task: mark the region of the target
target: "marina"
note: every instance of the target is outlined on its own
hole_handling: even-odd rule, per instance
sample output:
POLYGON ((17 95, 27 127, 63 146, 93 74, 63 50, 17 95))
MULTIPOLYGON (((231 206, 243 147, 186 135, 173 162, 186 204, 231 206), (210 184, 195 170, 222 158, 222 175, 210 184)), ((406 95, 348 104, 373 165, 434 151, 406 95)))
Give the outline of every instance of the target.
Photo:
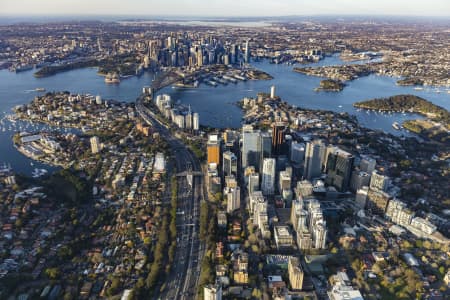
POLYGON ((41 169, 35 168, 31 174, 33 178, 38 178, 44 176, 48 174, 48 171, 45 169, 41 169))

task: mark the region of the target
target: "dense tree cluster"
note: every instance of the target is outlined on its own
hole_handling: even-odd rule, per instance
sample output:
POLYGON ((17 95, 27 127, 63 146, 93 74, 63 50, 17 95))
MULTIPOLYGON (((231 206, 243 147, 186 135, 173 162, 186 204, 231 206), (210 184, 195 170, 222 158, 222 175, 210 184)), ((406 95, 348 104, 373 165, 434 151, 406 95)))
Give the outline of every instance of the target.
POLYGON ((366 109, 372 109, 384 111, 393 111, 398 112, 407 111, 421 114, 425 115, 429 115, 431 119, 442 122, 446 124, 450 123, 450 112, 443 108, 434 104, 433 103, 422 98, 414 95, 396 95, 386 98, 378 98, 370 100, 359 102, 354 103, 355 107, 366 109))

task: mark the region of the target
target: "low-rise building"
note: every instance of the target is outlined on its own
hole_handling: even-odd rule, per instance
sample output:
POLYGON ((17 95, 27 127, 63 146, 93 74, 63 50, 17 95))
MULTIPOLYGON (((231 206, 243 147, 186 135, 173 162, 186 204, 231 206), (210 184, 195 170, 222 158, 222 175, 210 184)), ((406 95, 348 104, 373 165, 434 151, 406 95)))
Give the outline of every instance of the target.
POLYGON ((339 272, 331 278, 332 289, 328 293, 330 300, 364 300, 360 291, 354 288, 351 284, 351 282, 345 272, 339 272))
POLYGON ((233 279, 236 284, 247 284, 248 282, 248 256, 247 252, 239 251, 233 254, 234 263, 233 261, 233 279))

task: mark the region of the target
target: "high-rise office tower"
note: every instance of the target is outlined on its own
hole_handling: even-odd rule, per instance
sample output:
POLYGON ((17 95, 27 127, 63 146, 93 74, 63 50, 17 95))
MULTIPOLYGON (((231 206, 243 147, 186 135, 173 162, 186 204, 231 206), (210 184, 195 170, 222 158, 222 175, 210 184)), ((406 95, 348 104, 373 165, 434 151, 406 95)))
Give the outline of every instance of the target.
POLYGON ((248 194, 252 194, 253 192, 258 191, 260 190, 259 177, 259 173, 253 173, 248 176, 248 194))
POLYGON ((222 63, 226 65, 229 65, 230 63, 230 55, 227 53, 223 55, 222 58, 222 63))
POLYGON ((259 143, 260 147, 260 159, 259 166, 263 166, 263 160, 266 158, 270 158, 272 154, 272 139, 271 135, 267 132, 261 132, 260 135, 260 139, 259 143))
POLYGON ((288 134, 285 134, 285 139, 283 147, 283 155, 287 155, 286 156, 289 160, 290 151, 292 142, 294 141, 292 135, 288 134))
POLYGON ((231 174, 237 175, 237 159, 236 155, 232 152, 231 151, 227 151, 223 153, 223 163, 222 167, 223 173, 223 177, 228 176, 233 175, 231 174))
POLYGON ((101 151, 101 145, 97 136, 94 136, 90 138, 91 150, 93 154, 95 154, 101 151))
POLYGON ((97 38, 97 43, 98 51, 101 52, 102 50, 101 42, 100 38, 97 38))
POLYGON ((244 175, 244 181, 245 185, 248 185, 249 176, 253 174, 257 173, 254 166, 249 166, 243 169, 244 175))
POLYGON ((381 190, 370 188, 367 194, 367 202, 366 207, 371 210, 373 214, 377 214, 382 215, 385 213, 387 206, 389 202, 392 197, 391 195, 381 190))
POLYGON ((200 46, 199 46, 197 50, 196 56, 197 62, 197 66, 199 67, 203 66, 203 52, 200 46))
POLYGON ((262 183, 262 191, 264 195, 272 195, 274 194, 276 169, 276 160, 272 158, 265 158, 263 162, 262 183))
POLYGON ((290 159, 293 163, 298 164, 302 164, 304 163, 305 149, 305 144, 303 143, 295 142, 295 141, 291 143, 290 150, 290 159))
POLYGON ((305 201, 305 210, 303 200, 300 196, 299 200, 294 200, 292 204, 291 217, 290 219, 297 234, 297 242, 299 249, 312 249, 310 248, 323 249, 326 245, 327 231, 326 224, 320 204, 319 200, 313 199, 305 201))
POLYGON ((236 178, 234 175, 229 175, 231 176, 226 176, 225 179, 225 183, 226 187, 234 188, 238 186, 236 178))
POLYGON ((245 58, 244 56, 245 63, 250 63, 250 53, 249 42, 247 39, 245 46, 246 47, 245 52, 245 58))
POLYGON ((212 134, 211 136, 210 134, 207 144, 207 160, 208 164, 214 163, 218 165, 220 165, 220 141, 217 134, 212 134))
POLYGON ((199 129, 199 115, 198 113, 194 113, 193 116, 193 129, 194 131, 198 131, 199 129))
POLYGON ((171 65, 172 66, 178 66, 178 53, 177 49, 172 50, 174 51, 170 51, 171 65))
POLYGON ((297 226, 300 213, 303 209, 303 199, 300 197, 297 198, 299 199, 294 199, 292 202, 291 210, 290 215, 290 221, 292 225, 294 230, 297 231, 297 226))
POLYGON ((295 257, 290 256, 288 260, 288 269, 289 281, 293 290, 301 290, 303 286, 303 283, 304 273, 301 266, 299 259, 295 257))
POLYGON ((230 150, 235 148, 235 146, 237 142, 239 139, 240 135, 237 131, 231 130, 226 130, 222 135, 225 145, 226 149, 230 150))
POLYGON ((102 99, 100 95, 97 95, 95 99, 96 99, 96 103, 97 105, 101 105, 102 103, 102 99))
POLYGON ((270 94, 270 98, 273 99, 275 98, 275 86, 271 86, 270 94))
POLYGON ((336 147, 333 147, 332 151, 328 152, 327 163, 326 168, 327 174, 326 183, 335 187, 339 191, 343 192, 348 189, 353 165, 354 157, 353 155, 336 147))
POLYGON ((360 170, 369 173, 367 174, 371 174, 375 169, 376 164, 376 160, 375 159, 368 156, 363 156, 365 157, 361 157, 360 166, 360 170))
POLYGON ((233 188, 225 188, 225 193, 227 200, 227 212, 230 213, 240 208, 240 194, 241 192, 239 187, 237 186, 233 188))
POLYGON ((256 209, 258 204, 266 202, 266 200, 263 195, 261 191, 256 191, 250 194, 249 193, 249 197, 248 208, 250 213, 254 213, 256 209))
POLYGON ((167 37, 167 44, 166 42, 167 48, 172 48, 173 46, 173 40, 172 36, 168 36, 170 37, 167 37))
POLYGON ((371 175, 370 184, 370 189, 377 189, 382 191, 386 191, 389 185, 389 177, 378 173, 376 170, 374 170, 371 175))
POLYGON ((312 246, 317 249, 324 249, 326 248, 326 244, 327 230, 325 221, 322 219, 321 221, 317 222, 313 229, 312 233, 314 245, 312 246))
POLYGON ((156 61, 157 59, 157 42, 152 40, 148 42, 148 54, 151 60, 156 61))
POLYGON ((231 62, 232 64, 236 64, 238 61, 238 46, 234 44, 232 44, 231 47, 231 62))
POLYGON ((316 140, 307 143, 305 156, 304 177, 309 180, 315 178, 320 177, 321 173, 322 160, 322 156, 325 146, 325 144, 320 140, 316 140))
POLYGON ((297 221, 296 225, 296 229, 301 232, 303 232, 308 231, 307 222, 308 217, 308 213, 305 209, 301 209, 299 212, 297 221))
POLYGON ((313 243, 313 247, 317 249, 324 249, 326 245, 327 230, 326 226, 326 222, 323 216, 323 213, 319 201, 315 199, 311 199, 313 200, 309 200, 307 207, 308 207, 309 221, 309 228, 311 232, 313 243))
POLYGON ((368 186, 370 181, 370 175, 364 171, 356 170, 352 172, 352 174, 350 183, 350 187, 351 191, 355 192, 364 186, 368 186))
POLYGON ((242 127, 242 168, 245 168, 249 166, 254 166, 257 171, 261 170, 260 169, 260 130, 254 130, 252 126, 247 125, 242 127))
POLYGON ((185 127, 185 116, 183 115, 176 115, 174 119, 174 121, 177 125, 179 128, 184 129, 185 127))
POLYGON ((364 186, 356 191, 355 201, 359 208, 364 209, 366 206, 367 199, 369 190, 370 189, 366 186, 364 186))
POLYGON ((305 198, 309 197, 313 195, 313 187, 312 183, 308 180, 297 181, 296 191, 297 197, 301 197, 305 198))
POLYGON ((190 109, 189 110, 185 117, 185 128, 190 129, 192 129, 193 125, 193 117, 191 112, 190 109))
POLYGON ((286 128, 286 124, 283 122, 277 122, 273 125, 272 130, 272 153, 275 155, 279 155, 284 154, 284 147, 286 128))
POLYGON ((279 190, 280 194, 283 190, 290 190, 291 188, 291 174, 288 173, 290 172, 285 171, 281 171, 279 174, 279 190))
POLYGON ((215 52, 214 50, 210 50, 209 52, 208 50, 208 63, 210 64, 214 64, 216 62, 215 57, 215 52))

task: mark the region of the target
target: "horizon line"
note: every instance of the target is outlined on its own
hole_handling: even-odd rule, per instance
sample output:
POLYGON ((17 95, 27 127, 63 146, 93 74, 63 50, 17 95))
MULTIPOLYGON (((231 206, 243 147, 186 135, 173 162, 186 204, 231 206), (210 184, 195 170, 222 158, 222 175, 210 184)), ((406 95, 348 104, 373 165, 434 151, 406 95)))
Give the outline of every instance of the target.
POLYGON ((365 17, 369 16, 374 17, 411 17, 418 18, 434 17, 443 18, 450 17, 450 14, 435 15, 431 14, 426 15, 408 14, 376 14, 364 13, 360 14, 352 13, 325 13, 301 14, 285 15, 287 14, 279 15, 226 15, 215 15, 175 14, 146 14, 132 13, 116 14, 88 13, 82 14, 60 13, 45 13, 47 14, 37 13, 13 14, 0 12, 0 17, 30 17, 28 16, 44 17, 48 16, 53 17, 96 17, 94 16, 103 17, 174 17, 214 18, 218 19, 223 18, 276 18, 299 17, 318 17, 322 16, 331 17, 365 17))

